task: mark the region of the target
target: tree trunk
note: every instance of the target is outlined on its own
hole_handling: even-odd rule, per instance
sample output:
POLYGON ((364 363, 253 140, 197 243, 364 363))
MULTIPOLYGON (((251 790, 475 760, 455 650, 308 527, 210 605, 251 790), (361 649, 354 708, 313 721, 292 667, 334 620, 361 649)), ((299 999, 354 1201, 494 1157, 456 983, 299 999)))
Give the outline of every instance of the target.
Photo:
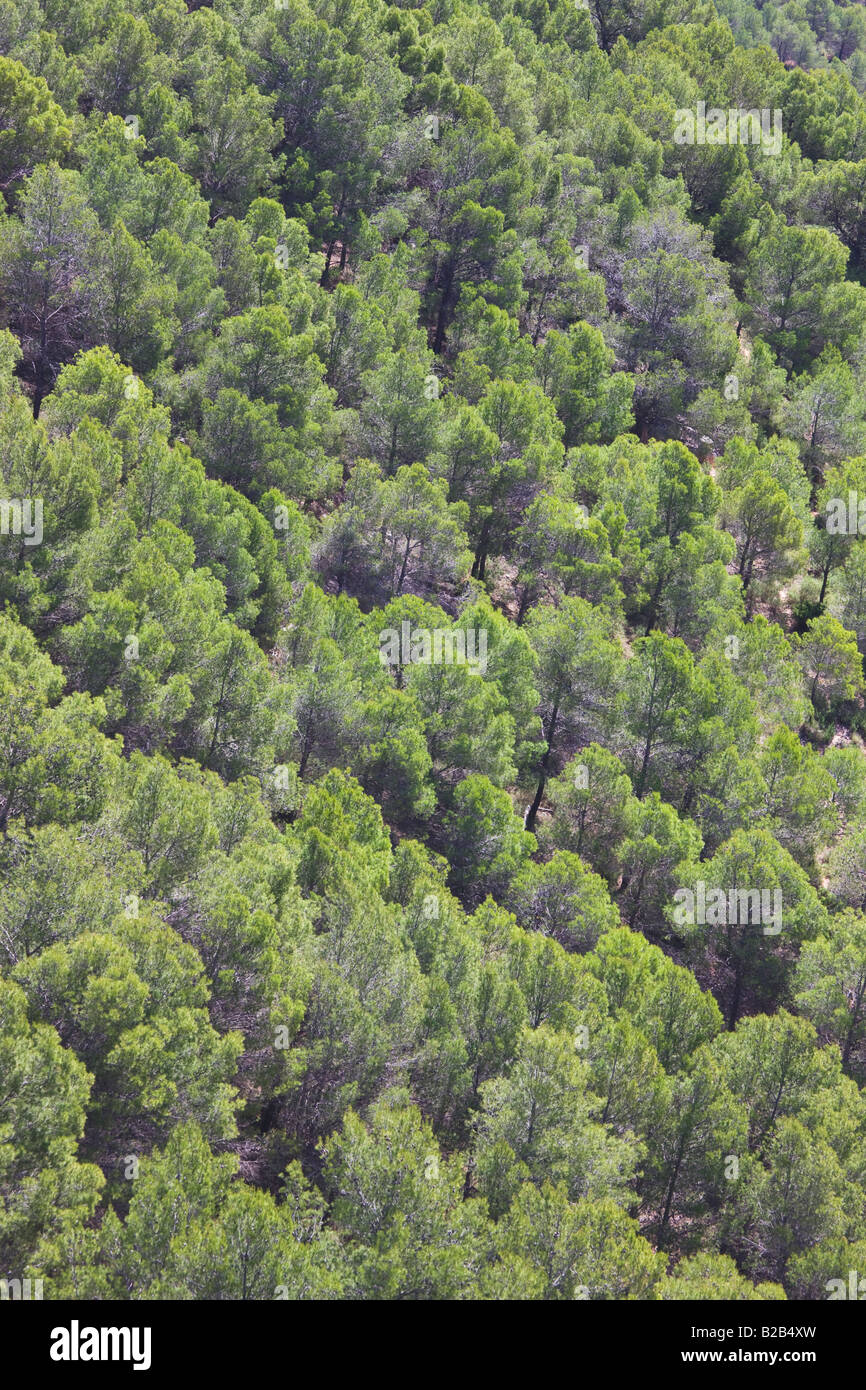
POLYGON ((558 702, 553 709, 549 725, 546 750, 541 759, 541 772, 539 781, 533 801, 528 811, 524 825, 525 830, 532 832, 545 788, 549 763, 558 715, 558 702))
POLYGON ((683 1155, 683 1141, 681 1138, 674 1168, 668 1188, 665 1206, 659 1230, 659 1244, 661 1244, 669 1221, 675 1190, 683 1155))

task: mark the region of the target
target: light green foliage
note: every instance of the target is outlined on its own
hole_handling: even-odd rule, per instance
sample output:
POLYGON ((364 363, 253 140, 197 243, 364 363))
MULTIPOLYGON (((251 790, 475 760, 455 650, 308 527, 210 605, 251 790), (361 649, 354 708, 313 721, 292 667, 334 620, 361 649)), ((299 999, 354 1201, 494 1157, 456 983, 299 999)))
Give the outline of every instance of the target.
POLYGON ((748 0, 378 4, 378 0, 2 2, 0 30, 0 1277, 42 1279, 47 1299, 101 1301, 694 1301, 817 1299, 864 1263, 866 1018, 866 413, 866 160, 866 24, 861 6, 830 0, 759 7, 748 0), (721 142, 676 134, 697 104, 783 112, 782 130, 721 142))

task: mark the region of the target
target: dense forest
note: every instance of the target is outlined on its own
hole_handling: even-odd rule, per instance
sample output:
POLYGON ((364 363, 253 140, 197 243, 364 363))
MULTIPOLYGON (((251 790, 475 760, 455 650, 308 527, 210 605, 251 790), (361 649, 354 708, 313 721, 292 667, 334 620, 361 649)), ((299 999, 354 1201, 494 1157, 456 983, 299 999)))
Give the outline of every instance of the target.
POLYGON ((866 8, 839 0, 428 0, 400 5, 371 0, 1 0, 0 42, 0 1279, 38 1281, 45 1299, 102 1300, 825 1300, 866 1267, 866 8))

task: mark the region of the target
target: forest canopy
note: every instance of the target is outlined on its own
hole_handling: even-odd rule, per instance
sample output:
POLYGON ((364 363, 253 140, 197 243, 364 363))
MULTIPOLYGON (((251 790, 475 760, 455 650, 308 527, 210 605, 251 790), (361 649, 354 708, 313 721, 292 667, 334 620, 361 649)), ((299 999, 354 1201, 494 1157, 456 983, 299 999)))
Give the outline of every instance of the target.
POLYGON ((212 0, 3 0, 0 40, 0 1284, 36 1279, 48 1300, 824 1300, 866 1261, 866 10, 840 0, 585 0, 212 0))

